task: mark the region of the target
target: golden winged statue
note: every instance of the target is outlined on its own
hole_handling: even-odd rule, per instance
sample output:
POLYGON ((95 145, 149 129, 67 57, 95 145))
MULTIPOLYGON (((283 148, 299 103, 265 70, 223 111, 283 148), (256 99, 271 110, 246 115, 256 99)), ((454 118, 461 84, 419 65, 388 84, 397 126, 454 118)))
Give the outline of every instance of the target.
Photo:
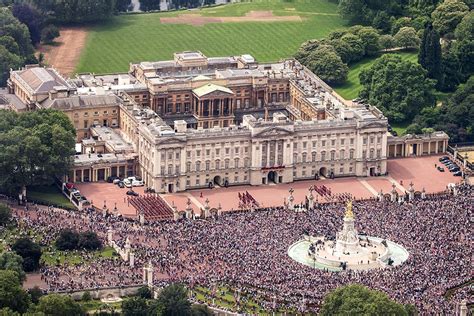
POLYGON ((346 208, 345 217, 351 218, 355 217, 354 216, 352 209, 352 200, 348 200, 350 201, 347 201, 346 208))

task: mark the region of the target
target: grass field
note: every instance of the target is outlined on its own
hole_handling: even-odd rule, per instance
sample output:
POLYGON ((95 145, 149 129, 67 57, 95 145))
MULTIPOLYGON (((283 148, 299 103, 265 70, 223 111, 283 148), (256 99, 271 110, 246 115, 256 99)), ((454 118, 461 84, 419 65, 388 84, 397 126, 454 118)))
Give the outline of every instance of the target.
POLYGON ((173 52, 188 50, 199 50, 208 56, 226 56, 250 53, 259 61, 273 61, 292 56, 303 42, 310 39, 323 37, 333 30, 345 27, 345 21, 337 14, 337 4, 324 0, 256 0, 249 3, 245 2, 196 10, 118 16, 106 23, 91 28, 76 71, 82 72, 108 73, 128 70, 129 62, 150 61, 172 59, 173 52), (300 22, 256 22, 234 23, 214 23, 198 26, 175 24, 161 24, 160 18, 192 13, 215 17, 234 16, 242 16, 251 11, 267 11, 272 10, 274 15, 298 15, 304 20, 300 22))
MULTIPOLYGON (((365 69, 370 67, 375 61, 378 57, 373 58, 367 58, 360 61, 349 66, 349 72, 347 81, 343 84, 339 86, 335 87, 336 92, 346 99, 350 100, 358 97, 358 94, 362 87, 359 81, 359 74, 365 69)), ((399 55, 405 60, 409 60, 413 62, 417 62, 417 52, 409 51, 411 52, 401 52, 393 53, 399 55)))
POLYGON ((76 208, 61 192, 56 186, 52 185, 50 186, 44 186, 28 187, 27 194, 28 199, 37 202, 44 204, 49 204, 67 208, 76 208))

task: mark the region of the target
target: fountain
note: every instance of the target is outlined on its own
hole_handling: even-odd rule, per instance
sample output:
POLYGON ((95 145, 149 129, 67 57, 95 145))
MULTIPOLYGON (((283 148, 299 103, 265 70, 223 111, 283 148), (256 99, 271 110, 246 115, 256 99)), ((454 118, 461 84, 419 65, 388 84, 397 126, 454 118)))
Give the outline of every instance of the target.
POLYGON ((343 227, 341 231, 336 233, 336 240, 322 236, 308 236, 290 246, 288 253, 290 257, 299 262, 319 269, 323 269, 333 271, 338 271, 348 269, 361 270, 365 270, 399 265, 408 259, 408 253, 405 248, 391 241, 376 237, 359 235, 355 227, 355 217, 352 208, 352 201, 349 201, 346 206, 346 210, 343 221, 343 227))

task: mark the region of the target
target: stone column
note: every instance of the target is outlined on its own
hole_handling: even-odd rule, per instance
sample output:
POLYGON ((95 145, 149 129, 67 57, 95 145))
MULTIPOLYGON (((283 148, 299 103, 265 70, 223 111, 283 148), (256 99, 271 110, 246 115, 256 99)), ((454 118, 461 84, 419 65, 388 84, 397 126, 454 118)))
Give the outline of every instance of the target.
POLYGON ((414 190, 415 192, 413 185, 412 181, 411 183, 410 181, 408 193, 409 193, 409 201, 413 201, 414 199, 414 190))
POLYGON ((293 188, 290 188, 289 192, 290 194, 288 198, 288 209, 290 210, 294 210, 294 201, 293 192, 294 192, 293 188))
POLYGON ((397 193, 395 184, 392 184, 392 189, 390 195, 391 193, 391 202, 396 202, 396 196, 397 198, 396 193, 397 193))
POLYGON ((129 257, 129 264, 132 269, 134 266, 134 262, 135 264, 134 259, 135 261, 134 255, 135 257, 134 252, 130 252, 129 257))
POLYGON ((209 199, 206 199, 205 202, 204 212, 204 216, 205 218, 209 218, 211 214, 210 213, 209 199))
POLYGON ((377 197, 380 202, 383 201, 383 192, 381 188, 380 192, 379 192, 377 197))
POLYGON ((191 201, 188 197, 187 203, 186 201, 187 207, 185 211, 186 211, 186 218, 189 219, 193 219, 192 216, 192 210, 193 212, 191 205, 191 201))
POLYGON ((177 208, 174 204, 174 201, 172 205, 173 213, 173 217, 174 221, 178 221, 179 219, 179 213, 177 208))
POLYGON ((153 285, 153 277, 154 269, 150 260, 149 265, 147 272, 147 285, 150 287, 154 286, 153 285))
POLYGON ((422 200, 426 199, 426 192, 424 186, 421 193, 421 198, 422 200))
POLYGON ((131 251, 131 246, 129 238, 127 236, 124 248, 125 249, 124 256, 125 258, 124 259, 125 261, 129 260, 129 256, 131 251))
POLYGON ((84 182, 84 169, 81 169, 81 182, 84 182))
MULTIPOLYGON (((274 146, 275 150, 274 157, 275 155, 274 160, 274 165, 278 166, 278 147, 279 141, 274 141, 274 146)), ((274 182, 278 182, 277 180, 278 180, 277 178, 276 181, 274 182)))
POLYGON ((266 166, 270 166, 270 150, 271 146, 270 145, 270 141, 268 141, 266 142, 267 150, 267 162, 266 166))
POLYGON ((113 231, 112 229, 108 229, 107 234, 107 239, 108 245, 111 245, 113 241, 113 231))
POLYGON ((221 216, 222 212, 222 207, 220 203, 219 204, 217 210, 217 215, 220 216, 221 216))
POLYGON ((459 311, 459 315, 462 316, 467 316, 468 314, 467 302, 466 300, 462 300, 460 304, 459 311))

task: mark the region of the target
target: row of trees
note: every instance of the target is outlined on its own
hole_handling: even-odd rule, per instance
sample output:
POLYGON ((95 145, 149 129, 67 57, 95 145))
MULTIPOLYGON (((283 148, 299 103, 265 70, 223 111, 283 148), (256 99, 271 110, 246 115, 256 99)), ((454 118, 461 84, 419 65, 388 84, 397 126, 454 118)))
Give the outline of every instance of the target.
POLYGON ((20 67, 26 63, 35 63, 36 59, 34 55, 34 48, 32 44, 29 31, 26 25, 20 22, 12 13, 10 9, 4 7, 0 7, 0 86, 4 86, 8 78, 10 68, 16 68, 20 67))
POLYGON ((393 38, 391 35, 380 35, 378 30, 371 27, 365 27, 360 25, 356 25, 346 30, 339 31, 334 31, 329 34, 327 38, 320 40, 311 40, 302 44, 295 56, 301 63, 305 65, 324 80, 331 84, 341 84, 346 80, 348 72, 348 64, 359 61, 365 57, 372 57, 378 55, 382 49, 385 50, 396 47, 410 48, 419 46, 419 39, 414 28, 410 27, 402 27, 393 38))
POLYGON ((26 190, 25 186, 47 184, 51 183, 51 177, 55 175, 61 176, 67 173, 72 163, 72 158, 75 152, 74 148, 75 142, 75 128, 64 113, 54 110, 41 110, 19 114, 12 111, 0 110, 0 175, 0 191, 12 194, 26 190))
MULTIPOLYGON (((172 0, 170 4, 172 9, 189 8, 195 8, 199 7, 203 5, 210 5, 215 4, 215 0, 172 0)), ((160 10, 160 4, 163 0, 140 0, 140 11, 153 11, 160 10)))
POLYGON ((57 249, 62 250, 79 250, 83 249, 88 250, 98 250, 102 249, 102 241, 98 237, 96 233, 91 231, 83 232, 79 232, 70 229, 66 229, 61 231, 55 243, 57 249))

